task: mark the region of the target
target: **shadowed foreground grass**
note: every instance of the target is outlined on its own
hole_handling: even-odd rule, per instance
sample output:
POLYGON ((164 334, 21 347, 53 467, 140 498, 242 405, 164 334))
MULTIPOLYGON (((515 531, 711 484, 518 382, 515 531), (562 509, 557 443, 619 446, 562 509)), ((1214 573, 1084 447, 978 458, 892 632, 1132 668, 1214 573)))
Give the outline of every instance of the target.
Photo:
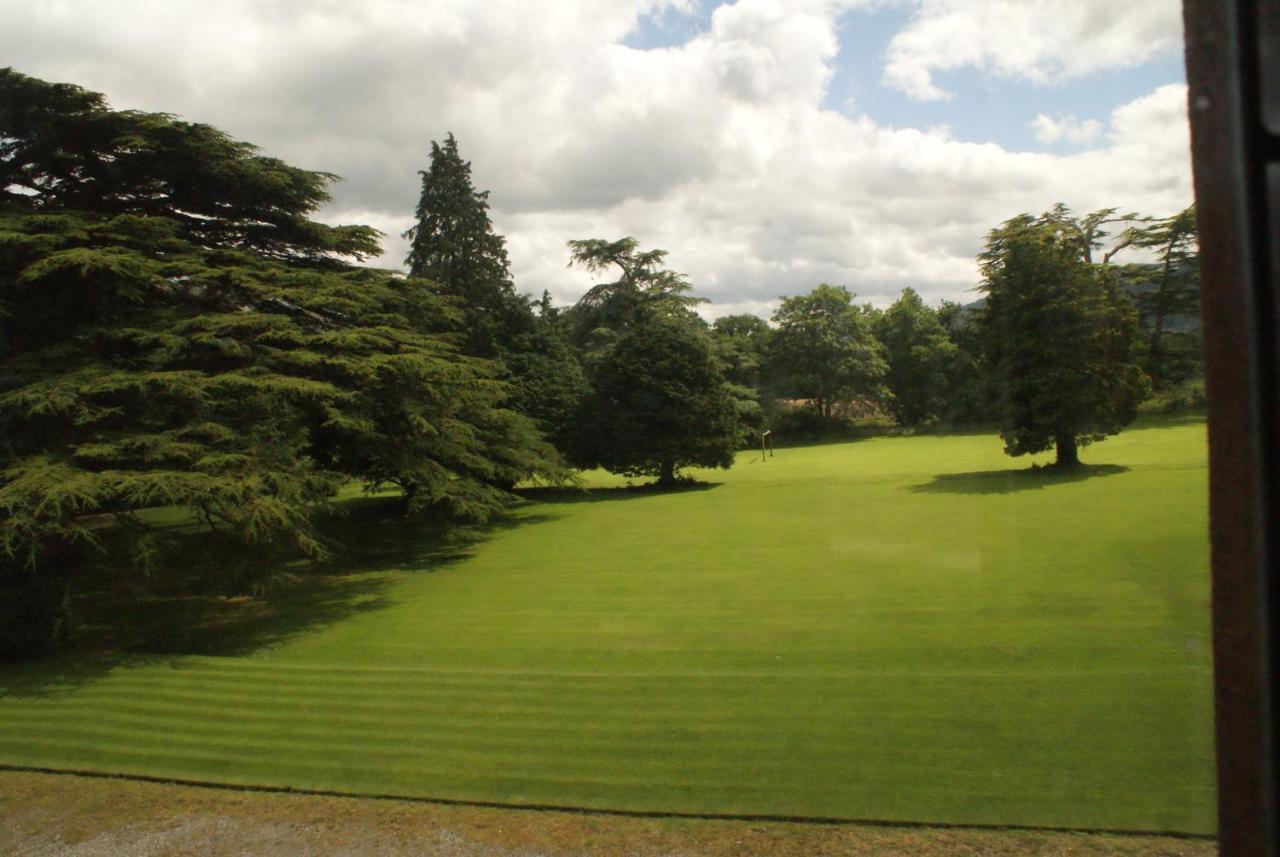
POLYGON ((624 490, 620 480, 599 477, 591 494, 541 492, 478 541, 442 547, 432 534, 400 522, 348 521, 356 545, 312 595, 324 619, 282 606, 238 636, 232 624, 152 652, 106 660, 73 660, 0 671, 0 763, 266 785, 595 808, 1209 833, 1214 826, 1204 430, 1187 421, 1136 429, 1083 452, 1093 471, 1020 474, 991 435, 893 438, 783 450, 765 464, 744 455, 733 471, 702 474, 709 487, 668 493, 624 490))

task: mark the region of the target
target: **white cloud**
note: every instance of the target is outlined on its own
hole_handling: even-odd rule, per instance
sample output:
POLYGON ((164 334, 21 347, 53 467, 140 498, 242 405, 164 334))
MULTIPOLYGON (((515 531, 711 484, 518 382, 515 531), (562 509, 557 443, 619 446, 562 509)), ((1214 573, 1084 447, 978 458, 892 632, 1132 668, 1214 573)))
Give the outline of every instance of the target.
POLYGON ((1079 144, 1090 142, 1098 137, 1103 129, 1101 123, 1093 119, 1079 120, 1073 115, 1059 115, 1055 118, 1045 114, 1040 114, 1028 124, 1041 144, 1050 144, 1064 139, 1070 143, 1079 144))
POLYGON ((989 74, 1049 85, 1103 70, 1134 66, 1181 45, 1181 21, 1179 0, 1131 0, 1121 3, 1105 0, 925 0, 907 27, 894 36, 888 48, 884 82, 918 100, 948 99, 951 95, 934 80, 935 73, 973 66, 989 74))
MULTIPOLYGON (((847 284, 865 299, 887 304, 907 284, 931 298, 966 299, 977 278, 974 261, 987 230, 1020 211, 1042 211, 1061 200, 1081 211, 1112 205, 1162 215, 1191 202, 1184 86, 1164 87, 1113 112, 1104 131, 1075 153, 1024 152, 953 139, 945 129, 889 128, 821 108, 836 51, 837 3, 746 0, 716 10, 707 30, 681 47, 639 52, 620 45, 642 15, 662 5, 648 0, 586 0, 569 4, 507 1, 418 3, 407 0, 234 2, 30 3, 0 0, 0 54, 22 72, 107 92, 116 106, 166 111, 216 125, 293 163, 346 175, 324 217, 332 222, 367 222, 388 233, 386 265, 398 267, 407 249, 399 235, 409 224, 431 141, 454 131, 479 187, 490 190, 494 225, 507 237, 518 288, 537 295, 547 288, 560 303, 573 300, 591 283, 588 274, 566 268, 568 238, 636 236, 645 247, 665 247, 672 267, 688 274, 698 293, 714 299, 711 315, 733 310, 767 313, 779 297, 825 282, 847 284)), ((1047 117, 1066 139, 1088 133, 1087 122, 1047 117)), ((1076 49, 1088 51, 1093 37, 1076 33, 1076 49)))

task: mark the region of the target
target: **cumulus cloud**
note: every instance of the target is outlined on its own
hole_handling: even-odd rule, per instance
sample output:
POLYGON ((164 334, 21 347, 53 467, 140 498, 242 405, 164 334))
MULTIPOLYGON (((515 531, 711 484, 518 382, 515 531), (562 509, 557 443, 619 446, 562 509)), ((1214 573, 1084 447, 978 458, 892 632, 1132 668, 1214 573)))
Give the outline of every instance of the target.
POLYGON ((1045 114, 1040 114, 1028 124, 1041 144, 1050 144, 1063 140, 1077 144, 1087 143, 1098 137, 1102 129, 1101 123, 1093 119, 1079 120, 1072 114, 1064 115, 1060 114, 1055 118, 1045 114))
MULTIPOLYGON (((681 46, 645 51, 624 47, 623 41, 645 14, 679 14, 684 0, 578 0, 574 3, 369 0, 358 5, 327 0, 28 3, 0 0, 0 54, 22 72, 105 91, 117 107, 164 110, 216 125, 293 163, 346 176, 322 217, 332 222, 368 222, 387 233, 385 265, 399 266, 431 139, 453 132, 480 188, 489 189, 495 227, 506 235, 518 288, 536 295, 547 289, 561 303, 576 299, 592 282, 585 272, 566 268, 568 238, 636 236, 644 246, 668 249, 668 262, 714 302, 707 313, 769 312, 781 294, 793 294, 825 281, 849 285, 864 300, 885 304, 908 284, 930 298, 967 299, 977 277, 973 260, 988 229, 1020 211, 1039 212, 1062 200, 1082 212, 1111 205, 1157 214, 1173 213, 1191 202, 1185 86, 1165 86, 1112 112, 1103 129, 1067 116, 1044 116, 1059 137, 1088 145, 1068 154, 1012 151, 996 144, 957 141, 944 129, 889 127, 822 108, 837 51, 836 22, 849 2, 746 0, 716 9, 704 31, 681 46)), ((1110 51, 1108 30, 1072 25, 1076 49, 1110 51)), ((937 13, 926 3, 907 31, 937 13)))
POLYGON ((884 82, 918 100, 948 99, 951 95, 935 81, 935 73, 972 66, 990 74, 1042 84, 1058 83, 1102 70, 1134 66, 1182 44, 1179 0, 1132 0, 1126 3, 1095 0, 925 0, 907 27, 894 36, 888 48, 884 82))

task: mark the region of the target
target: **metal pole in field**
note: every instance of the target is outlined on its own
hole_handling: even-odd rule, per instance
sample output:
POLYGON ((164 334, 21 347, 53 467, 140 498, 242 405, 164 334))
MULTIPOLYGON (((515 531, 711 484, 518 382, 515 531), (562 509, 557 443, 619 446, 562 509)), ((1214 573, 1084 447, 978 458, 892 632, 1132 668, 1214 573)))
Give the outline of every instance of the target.
POLYGON ((762 462, 766 460, 766 443, 767 441, 768 453, 768 457, 772 457, 773 452, 772 447, 771 430, 767 430, 761 434, 762 462))

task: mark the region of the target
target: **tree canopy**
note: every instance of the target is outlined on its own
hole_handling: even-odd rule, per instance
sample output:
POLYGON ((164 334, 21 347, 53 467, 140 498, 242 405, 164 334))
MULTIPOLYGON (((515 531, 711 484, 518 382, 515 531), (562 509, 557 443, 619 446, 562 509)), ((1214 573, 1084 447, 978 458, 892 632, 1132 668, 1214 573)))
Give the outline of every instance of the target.
POLYGON ((681 317, 704 300, 690 295, 691 287, 684 275, 662 268, 667 252, 659 249, 641 251, 637 239, 628 236, 612 242, 601 239, 572 240, 567 243, 572 255, 570 263, 596 274, 609 272, 616 268, 620 279, 593 285, 568 312, 567 320, 573 340, 584 352, 588 360, 609 345, 611 338, 631 325, 650 316, 681 317))
POLYGON ((472 182, 470 162, 462 160, 455 137, 449 133, 442 144, 432 141, 430 169, 421 172, 421 192, 415 213, 417 222, 403 235, 412 242, 406 262, 411 276, 430 280, 432 292, 453 302, 460 312, 461 347, 468 354, 499 361, 511 385, 509 407, 536 420, 553 437, 558 436, 583 390, 583 378, 576 358, 551 318, 535 314, 531 300, 515 290, 504 238, 495 231, 489 215, 488 191, 477 191, 472 182))
POLYGON ((510 314, 527 308, 515 294, 504 237, 494 231, 489 215, 488 191, 477 191, 471 180, 471 164, 461 158, 454 135, 448 133, 442 145, 432 140, 429 169, 420 172, 421 192, 415 212, 416 223, 403 234, 412 243, 405 263, 411 276, 431 281, 439 293, 454 297, 463 311, 466 346, 470 353, 488 357, 496 356, 510 314))
POLYGON ((886 382, 890 392, 889 409, 901 424, 913 426, 943 417, 947 413, 952 382, 958 374, 955 370, 960 359, 959 349, 951 340, 938 318, 937 312, 926 305, 913 289, 907 287, 895 303, 876 319, 873 326, 877 337, 884 349, 887 365, 886 382))
POLYGON ((499 509, 507 497, 501 486, 530 475, 559 476, 556 456, 527 419, 500 406, 509 393, 488 361, 465 357, 436 332, 453 329, 457 314, 420 280, 349 263, 378 252, 376 231, 364 226, 327 226, 309 219, 335 176, 291 167, 213 129, 162 114, 112 111, 101 96, 72 86, 47 83, 0 69, 0 529, 0 583, 16 592, 38 579, 68 578, 74 552, 96 544, 101 515, 146 530, 138 511, 159 505, 193 508, 211 529, 246 543, 318 554, 324 550, 309 526, 311 513, 346 478, 403 485, 413 507, 480 519, 499 509))
POLYGON ((846 287, 821 284, 807 294, 783 298, 772 319, 777 326, 772 338, 772 361, 787 392, 795 397, 813 400, 823 417, 831 417, 833 404, 860 398, 878 398, 886 368, 881 348, 872 333, 869 322, 862 311, 852 303, 853 296, 846 287))
POLYGON ((1137 361, 1137 314, 1131 300, 1120 292, 1114 269, 1090 264, 1090 240, 1081 241, 1097 214, 1076 221, 1062 205, 1039 217, 1019 215, 991 232, 979 260, 986 304, 981 317, 983 344, 999 390, 998 410, 1007 453, 1016 456, 1056 448, 1058 465, 1069 466, 1078 463, 1078 447, 1114 434, 1136 417, 1137 404, 1150 393, 1149 383, 1137 361))
POLYGON ((1171 329, 1171 321, 1178 317, 1198 318, 1200 297, 1198 254, 1198 232, 1194 205, 1169 217, 1156 220, 1132 233, 1130 240, 1134 246, 1147 249, 1155 254, 1155 264, 1150 266, 1129 266, 1127 273, 1133 286, 1135 299, 1146 329, 1144 366, 1156 387, 1162 387, 1199 371, 1202 360, 1199 337, 1171 329))
POLYGON ((729 467, 736 444, 735 401, 705 325, 690 308, 698 300, 687 295, 690 287, 683 276, 659 267, 667 254, 662 250, 640 251, 634 238, 610 242, 594 239, 569 242, 573 262, 597 273, 619 267, 621 279, 592 287, 570 312, 588 353, 585 363, 589 388, 576 414, 567 451, 571 461, 581 467, 601 467, 627 476, 657 476, 660 484, 675 481, 679 469, 690 466, 729 467))

